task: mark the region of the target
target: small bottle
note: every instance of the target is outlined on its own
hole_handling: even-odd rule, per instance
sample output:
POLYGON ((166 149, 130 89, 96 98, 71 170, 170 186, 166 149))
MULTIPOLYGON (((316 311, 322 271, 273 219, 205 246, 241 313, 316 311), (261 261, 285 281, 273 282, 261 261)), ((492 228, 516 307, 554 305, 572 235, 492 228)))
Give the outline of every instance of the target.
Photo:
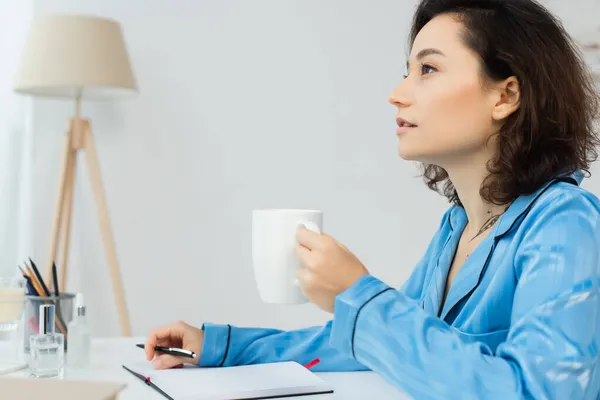
POLYGON ((86 308, 84 301, 83 294, 79 293, 76 295, 75 308, 75 317, 68 325, 67 329, 69 336, 67 359, 68 366, 85 367, 90 364, 91 342, 91 337, 89 325, 86 316, 86 308))
POLYGON ((39 334, 30 336, 30 348, 29 367, 31 375, 35 377, 63 377, 64 373, 64 334, 55 332, 55 305, 40 305, 39 312, 39 334))

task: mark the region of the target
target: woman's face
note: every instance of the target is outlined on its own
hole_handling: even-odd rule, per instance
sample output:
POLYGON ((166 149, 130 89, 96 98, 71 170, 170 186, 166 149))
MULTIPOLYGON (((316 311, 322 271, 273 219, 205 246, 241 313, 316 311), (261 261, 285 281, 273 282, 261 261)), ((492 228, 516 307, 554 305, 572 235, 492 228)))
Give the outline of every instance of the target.
POLYGON ((466 47, 461 38, 463 25, 450 15, 441 15, 431 20, 416 36, 408 62, 408 75, 392 93, 389 101, 398 108, 397 114, 399 125, 406 121, 416 127, 399 127, 397 132, 399 153, 402 158, 437 165, 443 167, 489 150, 486 146, 486 141, 496 129, 492 113, 499 99, 497 91, 484 89, 479 58, 476 53, 466 47))

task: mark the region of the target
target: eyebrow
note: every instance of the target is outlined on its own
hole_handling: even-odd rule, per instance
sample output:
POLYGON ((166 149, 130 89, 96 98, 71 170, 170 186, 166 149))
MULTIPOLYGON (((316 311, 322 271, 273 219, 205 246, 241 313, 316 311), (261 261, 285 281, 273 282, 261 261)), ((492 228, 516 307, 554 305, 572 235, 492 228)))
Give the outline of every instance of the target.
MULTIPOLYGON (((425 57, 429 55, 438 55, 445 56, 445 55, 441 50, 434 48, 426 48, 421 50, 417 53, 416 58, 419 61, 425 57)), ((406 65, 408 70, 409 66, 409 61, 407 61, 406 65)))

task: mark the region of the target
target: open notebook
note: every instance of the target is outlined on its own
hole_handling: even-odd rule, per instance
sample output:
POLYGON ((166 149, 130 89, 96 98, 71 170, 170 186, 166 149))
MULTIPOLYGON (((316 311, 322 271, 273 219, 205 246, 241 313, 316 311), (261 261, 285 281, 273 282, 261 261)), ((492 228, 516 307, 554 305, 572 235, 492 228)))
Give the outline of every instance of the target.
POLYGON ((6 362, 0 360, 0 375, 8 374, 14 372, 27 368, 29 366, 26 364, 6 362))
POLYGON ((216 368, 201 368, 193 366, 187 366, 183 368, 166 370, 154 370, 149 362, 125 364, 124 368, 169 399, 178 400, 221 400, 266 399, 304 395, 333 393, 332 388, 324 381, 303 366, 295 362, 287 362, 216 368))

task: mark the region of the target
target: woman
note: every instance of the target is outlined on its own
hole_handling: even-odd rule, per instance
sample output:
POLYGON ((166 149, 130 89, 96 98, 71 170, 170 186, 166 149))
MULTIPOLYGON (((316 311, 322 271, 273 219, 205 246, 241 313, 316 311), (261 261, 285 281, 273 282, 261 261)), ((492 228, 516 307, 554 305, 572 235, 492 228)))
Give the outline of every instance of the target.
POLYGON ((299 230, 297 253, 304 265, 298 276, 305 294, 316 305, 334 315, 325 326, 289 331, 205 324, 199 329, 180 322, 149 333, 145 355, 158 368, 172 368, 186 360, 153 353, 154 344, 180 346, 201 354, 195 361, 201 366, 223 366, 291 360, 305 363, 319 356, 318 371, 373 370, 414 398, 512 398, 598 399, 600 387, 598 352, 600 343, 600 204, 597 198, 578 186, 596 155, 597 135, 592 128, 598 109, 598 97, 579 55, 558 21, 534 0, 422 0, 416 12, 410 37, 411 49, 406 77, 391 95, 390 102, 397 107, 398 143, 401 158, 422 162, 427 184, 435 190, 441 184, 451 204, 420 263, 400 290, 394 290, 372 275, 350 251, 328 235, 299 230))

